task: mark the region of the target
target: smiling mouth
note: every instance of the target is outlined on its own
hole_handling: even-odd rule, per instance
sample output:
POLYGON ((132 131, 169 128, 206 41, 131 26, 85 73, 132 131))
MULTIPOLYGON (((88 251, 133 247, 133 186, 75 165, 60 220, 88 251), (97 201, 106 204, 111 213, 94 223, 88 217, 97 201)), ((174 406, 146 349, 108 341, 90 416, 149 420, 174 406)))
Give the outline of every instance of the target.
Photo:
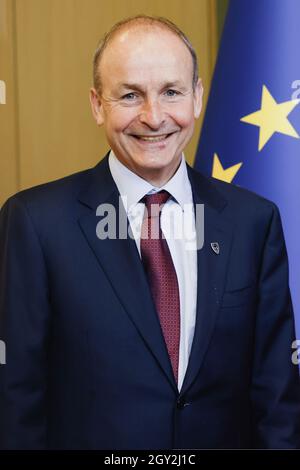
POLYGON ((132 137, 137 138, 135 139, 140 140, 148 142, 158 142, 166 140, 169 137, 175 133, 173 131, 172 133, 159 135, 155 136, 150 136, 136 135, 132 134, 132 137))

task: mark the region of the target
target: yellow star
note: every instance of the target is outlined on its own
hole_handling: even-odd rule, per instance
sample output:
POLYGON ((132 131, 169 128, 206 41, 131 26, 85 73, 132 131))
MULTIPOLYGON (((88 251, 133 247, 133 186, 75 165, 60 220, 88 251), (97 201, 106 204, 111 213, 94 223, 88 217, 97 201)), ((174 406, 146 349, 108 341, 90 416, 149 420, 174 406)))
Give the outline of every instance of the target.
POLYGON ((230 183, 231 183, 240 168, 242 164, 242 162, 234 165, 226 169, 224 169, 221 163, 217 154, 215 152, 214 156, 213 165, 212 176, 217 179, 230 183))
POLYGON ((259 136, 259 141, 258 150, 260 151, 276 131, 277 132, 288 135, 296 138, 300 138, 298 134, 287 118, 287 117, 294 108, 300 101, 299 99, 296 99, 280 103, 277 103, 265 85, 263 85, 261 105, 261 109, 242 118, 241 121, 260 127, 259 136))

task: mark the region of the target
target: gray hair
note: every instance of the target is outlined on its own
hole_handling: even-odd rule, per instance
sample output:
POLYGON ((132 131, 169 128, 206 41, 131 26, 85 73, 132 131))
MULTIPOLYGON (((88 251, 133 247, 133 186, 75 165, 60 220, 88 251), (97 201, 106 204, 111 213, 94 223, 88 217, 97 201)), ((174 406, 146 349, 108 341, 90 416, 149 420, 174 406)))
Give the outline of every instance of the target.
POLYGON ((177 35, 181 39, 188 49, 192 57, 193 67, 193 89, 195 89, 198 79, 198 59, 195 50, 187 37, 179 27, 166 18, 153 16, 141 15, 137 15, 122 20, 113 25, 111 29, 106 33, 98 45, 94 55, 93 64, 93 75, 94 87, 98 93, 101 92, 101 80, 99 70, 99 66, 104 50, 115 35, 123 28, 131 23, 136 24, 142 23, 149 25, 155 25, 167 29, 177 35))

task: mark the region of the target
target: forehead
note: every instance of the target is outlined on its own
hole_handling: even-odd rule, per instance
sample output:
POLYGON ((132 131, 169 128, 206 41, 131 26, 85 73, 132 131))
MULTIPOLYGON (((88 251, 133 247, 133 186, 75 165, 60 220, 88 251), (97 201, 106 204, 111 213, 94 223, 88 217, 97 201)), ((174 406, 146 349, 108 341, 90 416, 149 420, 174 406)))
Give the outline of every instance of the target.
POLYGON ((102 81, 108 83, 113 83, 117 79, 127 83, 130 80, 183 80, 190 79, 193 67, 193 63, 190 51, 182 40, 174 33, 168 29, 157 26, 152 26, 146 25, 143 28, 140 26, 123 30, 119 32, 111 39, 103 53, 100 63, 100 72, 102 81))

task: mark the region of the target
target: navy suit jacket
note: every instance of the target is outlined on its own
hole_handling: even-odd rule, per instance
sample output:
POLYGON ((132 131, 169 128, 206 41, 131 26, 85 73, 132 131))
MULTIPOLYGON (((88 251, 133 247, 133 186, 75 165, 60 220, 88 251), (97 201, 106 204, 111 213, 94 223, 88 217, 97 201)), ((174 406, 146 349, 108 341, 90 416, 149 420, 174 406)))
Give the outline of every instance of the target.
POLYGON ((107 156, 96 167, 59 180, 23 191, 10 198, 0 212, 0 339, 6 342, 6 364, 0 366, 0 445, 8 449, 135 449, 208 448, 300 448, 300 395, 298 367, 291 363, 291 343, 295 339, 293 315, 288 284, 288 264, 279 213, 274 204, 236 186, 205 177, 188 166, 195 204, 205 204, 205 246, 198 252, 198 281, 196 327, 189 362, 182 389, 178 394, 160 325, 134 239, 100 240, 96 235, 96 226, 99 221, 96 211, 98 204, 109 203, 118 208, 119 193, 110 173, 107 156), (220 253, 216 254, 211 247, 212 242, 219 242, 220 253))

